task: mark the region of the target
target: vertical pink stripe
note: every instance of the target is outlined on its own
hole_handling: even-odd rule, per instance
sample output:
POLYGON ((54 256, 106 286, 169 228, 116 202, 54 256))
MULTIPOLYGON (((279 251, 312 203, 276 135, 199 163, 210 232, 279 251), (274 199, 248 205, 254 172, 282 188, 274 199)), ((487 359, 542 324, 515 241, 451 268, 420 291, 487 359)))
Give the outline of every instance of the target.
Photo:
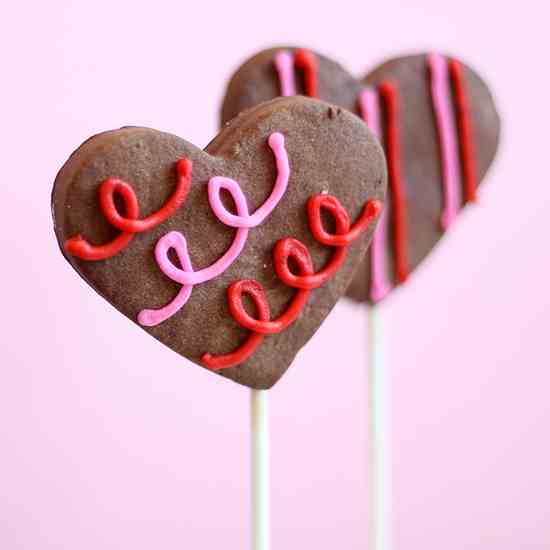
POLYGON ((444 199, 443 211, 441 217, 442 228, 447 230, 456 218, 460 207, 459 200, 460 179, 458 147, 456 137, 457 133, 452 103, 448 67, 446 58, 439 54, 433 53, 428 55, 428 61, 431 77, 431 92, 439 137, 442 160, 444 199))
MULTIPOLYGON (((372 301, 377 302, 384 298, 391 289, 387 275, 386 241, 387 211, 387 206, 383 211, 374 234, 371 249, 371 281, 370 294, 372 301)), ((359 94, 359 106, 362 117, 376 136, 381 140, 382 136, 378 95, 372 88, 366 88, 359 94)))
POLYGON ((288 50, 282 50, 275 55, 274 62, 278 74, 280 85, 280 92, 281 96, 292 96, 296 95, 296 92, 294 76, 294 61, 293 56, 288 50))

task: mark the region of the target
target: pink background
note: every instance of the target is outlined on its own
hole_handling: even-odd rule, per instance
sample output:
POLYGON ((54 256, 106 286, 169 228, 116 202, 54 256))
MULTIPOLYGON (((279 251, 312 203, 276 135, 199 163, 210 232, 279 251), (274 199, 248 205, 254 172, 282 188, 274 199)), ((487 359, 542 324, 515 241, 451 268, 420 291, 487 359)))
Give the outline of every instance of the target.
MULTIPOLYGON (((503 139, 498 159, 483 190, 479 207, 470 209, 407 287, 384 306, 391 343, 390 362, 392 401, 391 445, 393 449, 394 539, 396 550, 549 549, 548 495, 550 491, 548 329, 550 265, 548 243, 550 188, 547 175, 549 100, 547 11, 541 2, 524 2, 513 10, 502 2, 367 2, 306 5, 295 0, 251 3, 156 2, 11 2, 1 18, 2 94, 2 275, 0 438, 0 547, 8 550, 246 548, 248 543, 248 391, 194 367, 146 335, 111 308, 78 278, 58 253, 51 228, 49 193, 56 172, 74 148, 92 133, 125 125, 145 125, 175 133, 203 146, 214 136, 225 80, 242 59, 261 47, 283 42, 299 42, 337 58, 358 75, 386 57, 433 47, 468 59, 492 84, 503 116, 503 139)), ((367 544, 366 309, 343 301, 338 306, 272 394, 273 494, 274 549, 365 549, 367 544)))

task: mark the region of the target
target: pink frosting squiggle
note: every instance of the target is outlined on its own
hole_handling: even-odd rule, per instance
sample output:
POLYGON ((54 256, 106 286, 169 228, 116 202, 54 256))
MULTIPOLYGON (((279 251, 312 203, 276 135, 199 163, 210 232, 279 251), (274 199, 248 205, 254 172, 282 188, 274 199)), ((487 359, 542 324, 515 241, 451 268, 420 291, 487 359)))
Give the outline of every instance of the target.
POLYGON ((444 56, 436 53, 428 54, 428 61, 431 77, 431 93, 439 136, 442 159, 444 198, 444 203, 441 222, 443 228, 447 230, 456 218, 460 207, 458 193, 460 185, 459 156, 456 138, 457 134, 452 104, 447 61, 444 56))
MULTIPOLYGON (((241 253, 243 249, 247 239, 249 228, 242 228, 237 230, 232 243, 225 253, 212 264, 207 267, 197 271, 181 269, 174 265, 169 259, 168 254, 171 247, 172 239, 167 238, 173 233, 179 233, 185 243, 185 250, 181 249, 187 255, 187 247, 185 238, 181 233, 175 232, 170 233, 159 239, 155 248, 155 256, 158 266, 165 275, 174 281, 184 285, 193 285, 200 284, 213 279, 225 271, 241 253)), ((240 216, 248 216, 248 209, 246 200, 237 182, 228 178, 222 178, 227 181, 226 189, 230 192, 235 203, 237 211, 240 216)))
POLYGON ((219 220, 226 225, 237 228, 250 228, 258 226, 271 213, 283 196, 287 187, 290 170, 288 158, 285 148, 284 136, 280 133, 272 133, 268 139, 268 143, 274 154, 278 174, 271 194, 266 200, 252 215, 248 215, 248 211, 245 198, 237 182, 228 178, 220 177, 215 177, 210 180, 208 188, 210 206, 219 220), (237 204, 238 215, 234 215, 227 210, 220 199, 220 191, 223 187, 228 190, 237 204), (243 214, 238 209, 239 201, 244 202, 243 214))
POLYGON ((145 309, 138 314, 138 323, 147 326, 155 326, 177 313, 185 304, 191 295, 193 286, 213 279, 221 274, 233 263, 243 250, 248 236, 249 229, 260 225, 279 203, 287 188, 290 172, 290 168, 283 135, 279 133, 272 133, 269 138, 268 143, 275 157, 277 169, 277 178, 270 196, 252 215, 249 214, 246 198, 237 181, 224 177, 213 177, 208 184, 209 203, 215 215, 224 224, 237 229, 233 242, 227 251, 211 265, 194 272, 184 235, 174 230, 160 238, 155 247, 155 258, 160 269, 168 278, 183 285, 175 298, 167 305, 159 309, 145 309), (231 194, 237 210, 237 215, 230 213, 221 202, 220 193, 221 189, 226 189, 231 194), (174 249, 182 266, 181 269, 174 265, 168 256, 170 249, 174 249))
MULTIPOLYGON (((165 306, 159 309, 144 309, 138 315, 138 323, 144 326, 155 326, 161 323, 179 311, 186 303, 192 294, 193 285, 183 285, 179 292, 173 300, 165 306)), ((169 249, 174 249, 183 268, 188 271, 193 271, 190 257, 188 253, 186 239, 180 232, 172 231, 161 238, 157 243, 155 251, 158 264, 158 253, 161 248, 167 253, 169 249)))
POLYGON ((292 96, 296 95, 295 81, 294 78, 294 59, 293 54, 286 50, 282 50, 275 55, 274 62, 278 74, 280 85, 280 96, 292 96))
MULTIPOLYGON (((385 297, 389 292, 391 288, 387 274, 386 241, 387 219, 387 206, 383 211, 374 234, 371 249, 371 284, 370 291, 371 299, 375 302, 379 301, 385 297)), ((365 88, 360 94, 358 100, 361 114, 363 119, 378 138, 382 137, 378 96, 375 90, 371 88, 365 88)))

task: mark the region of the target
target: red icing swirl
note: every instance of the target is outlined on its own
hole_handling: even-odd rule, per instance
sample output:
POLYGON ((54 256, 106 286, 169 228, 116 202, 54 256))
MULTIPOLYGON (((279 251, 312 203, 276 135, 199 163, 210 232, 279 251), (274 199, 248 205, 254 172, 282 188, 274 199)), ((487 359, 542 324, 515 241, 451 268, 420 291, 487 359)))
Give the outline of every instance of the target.
POLYGON ((238 365, 250 358, 263 341, 265 335, 280 333, 294 322, 301 314, 308 300, 310 291, 321 286, 333 277, 345 261, 348 246, 359 237, 379 214, 382 208, 382 201, 375 200, 367 201, 357 221, 351 225, 348 213, 334 196, 320 194, 310 198, 307 207, 310 229, 315 239, 323 245, 334 248, 334 252, 323 268, 316 272, 308 249, 299 239, 287 238, 277 241, 273 251, 273 262, 276 273, 283 283, 297 290, 289 306, 276 320, 270 320, 270 311, 265 292, 261 284, 254 280, 241 280, 231 284, 227 292, 228 305, 231 315, 239 325, 252 331, 244 343, 231 353, 217 356, 206 352, 200 360, 207 367, 213 370, 220 370, 238 365), (335 233, 331 234, 324 229, 321 214, 323 208, 333 217, 335 224, 335 233), (242 299, 244 293, 251 298, 255 306, 257 318, 252 317, 245 309, 242 299), (298 275, 292 272, 290 266, 291 258, 298 269, 298 275))
POLYGON ((130 184, 115 178, 108 178, 99 186, 99 198, 101 211, 110 224, 121 231, 111 242, 101 245, 94 245, 90 243, 81 235, 77 235, 65 241, 64 246, 67 253, 85 260, 93 261, 111 258, 127 247, 136 233, 145 232, 164 222, 176 212, 184 202, 190 189, 192 172, 192 162, 187 159, 181 159, 176 164, 178 179, 176 188, 171 196, 160 209, 143 219, 139 219, 139 205, 135 192, 130 184), (123 199, 126 214, 125 218, 117 211, 114 199, 116 193, 123 199))

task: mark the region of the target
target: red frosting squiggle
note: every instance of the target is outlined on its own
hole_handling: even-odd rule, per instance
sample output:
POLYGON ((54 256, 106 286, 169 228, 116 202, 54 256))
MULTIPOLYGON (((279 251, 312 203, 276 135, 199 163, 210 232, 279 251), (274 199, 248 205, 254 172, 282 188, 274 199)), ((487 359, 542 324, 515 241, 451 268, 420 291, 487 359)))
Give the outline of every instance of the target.
POLYGON ((139 219, 139 206, 137 198, 131 185, 119 179, 109 178, 102 183, 99 188, 99 197, 101 211, 110 224, 122 232, 110 242, 102 245, 94 245, 90 243, 81 235, 77 235, 65 241, 64 246, 67 253, 85 260, 93 261, 102 260, 113 257, 128 246, 136 233, 145 232, 164 222, 176 212, 184 202, 190 189, 192 172, 192 162, 187 159, 181 159, 176 164, 178 179, 176 187, 172 195, 159 210, 143 219, 139 219), (123 200, 126 212, 126 217, 120 215, 116 208, 114 197, 117 193, 123 200))
POLYGON ((348 213, 334 196, 320 194, 310 198, 307 207, 310 229, 315 239, 322 244, 336 249, 321 271, 315 272, 312 259, 307 246, 295 238, 287 238, 277 241, 273 251, 273 259, 275 271, 283 283, 297 290, 289 306, 276 320, 270 320, 270 311, 265 292, 260 283, 254 280, 241 280, 233 283, 228 289, 227 296, 230 313, 239 325, 252 331, 244 343, 232 353, 221 355, 204 354, 201 359, 202 363, 212 370, 220 370, 235 366, 247 360, 261 344, 266 334, 278 334, 292 324, 300 315, 308 300, 311 290, 320 287, 334 276, 345 260, 348 246, 359 237, 379 214, 382 208, 381 201, 371 200, 366 203, 357 221, 351 225, 348 213), (330 234, 323 226, 321 214, 322 208, 332 215, 335 223, 335 234, 330 234), (252 299, 256 309, 257 318, 252 317, 245 309, 242 300, 243 293, 252 299), (291 272, 290 259, 298 269, 298 274, 291 272))

